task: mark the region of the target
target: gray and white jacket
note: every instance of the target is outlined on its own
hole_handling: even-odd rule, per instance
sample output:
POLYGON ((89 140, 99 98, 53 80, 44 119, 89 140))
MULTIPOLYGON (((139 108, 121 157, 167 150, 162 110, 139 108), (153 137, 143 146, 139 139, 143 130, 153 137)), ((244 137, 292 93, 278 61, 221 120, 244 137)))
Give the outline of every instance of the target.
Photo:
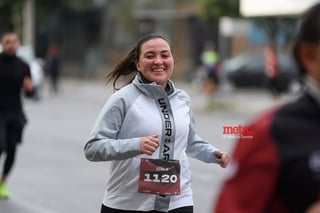
POLYGON ((217 149, 197 135, 195 128, 195 123, 191 107, 191 101, 189 95, 182 90, 175 88, 173 83, 169 79, 168 86, 168 90, 164 91, 161 86, 154 83, 145 83, 138 73, 132 84, 128 85, 111 95, 101 111, 94 125, 84 149, 86 158, 91 161, 109 161, 107 187, 102 203, 106 206, 117 209, 143 211, 149 211, 154 210, 165 211, 186 206, 193 206, 192 192, 191 187, 191 172, 188 160, 187 155, 208 163, 216 163, 216 159, 213 153, 217 149), (138 184, 141 158, 159 159, 161 158, 166 159, 167 154, 172 159, 180 161, 180 176, 181 194, 163 197, 156 195, 144 194, 138 192, 138 184), (154 134, 158 134, 161 145, 151 156, 140 153, 140 141, 141 137, 149 136, 154 134), (161 148, 167 139, 168 131, 170 131, 172 145, 168 154, 164 152, 168 151, 161 148))

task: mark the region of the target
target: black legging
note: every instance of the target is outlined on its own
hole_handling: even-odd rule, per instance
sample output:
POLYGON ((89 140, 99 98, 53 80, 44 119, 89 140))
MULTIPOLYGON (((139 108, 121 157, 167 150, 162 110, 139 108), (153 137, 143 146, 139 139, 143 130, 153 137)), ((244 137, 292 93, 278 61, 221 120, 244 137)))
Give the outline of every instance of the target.
POLYGON ((6 124, 5 131, 6 131, 5 135, 5 139, 6 141, 5 146, 1 147, 4 149, 0 149, 0 157, 4 151, 6 156, 5 160, 2 174, 3 176, 7 176, 10 172, 13 166, 15 161, 16 149, 17 143, 21 140, 21 136, 23 128, 18 122, 14 122, 10 123, 6 124))
MULTIPOLYGON (((137 211, 131 211, 119 210, 110 208, 103 205, 102 205, 101 209, 101 213, 145 213, 147 212, 137 211)), ((193 206, 186 206, 188 207, 183 207, 179 208, 169 211, 169 213, 193 213, 193 206)), ((150 211, 147 213, 161 213, 163 212, 155 211, 150 211)))
MULTIPOLYGON (((15 159, 16 147, 16 143, 8 143, 7 145, 6 152, 6 156, 4 164, 3 171, 2 175, 7 176, 11 170, 13 166, 15 159)), ((1 155, 3 151, 0 151, 0 157, 1 155)))

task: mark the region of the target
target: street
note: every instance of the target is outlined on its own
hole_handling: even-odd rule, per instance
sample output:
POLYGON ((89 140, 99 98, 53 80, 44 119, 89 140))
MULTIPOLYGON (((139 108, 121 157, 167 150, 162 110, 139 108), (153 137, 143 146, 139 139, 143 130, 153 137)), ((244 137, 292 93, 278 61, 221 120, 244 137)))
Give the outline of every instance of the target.
MULTIPOLYGON (((84 156, 83 147, 98 113, 113 90, 109 87, 105 86, 104 82, 94 81, 85 81, 65 80, 61 86, 61 93, 54 95, 47 92, 46 87, 42 98, 38 103, 31 100, 25 100, 25 110, 29 121, 24 134, 24 140, 18 150, 15 166, 8 180, 8 187, 11 192, 11 198, 7 200, 0 200, 0 213, 67 213, 71 212, 84 213, 100 213, 100 207, 106 184, 106 171, 104 162, 95 163, 87 161, 84 156)), ((180 88, 186 89, 192 97, 198 132, 202 137, 222 150, 231 152, 235 142, 231 139, 223 138, 223 126, 232 126, 245 125, 247 121, 255 115, 274 104, 267 93, 253 93, 248 96, 243 95, 224 98, 239 103, 232 108, 222 107, 215 110, 205 110, 205 97, 188 87, 184 88, 184 84, 178 84, 180 88)), ((195 213, 210 213, 226 170, 215 164, 206 164, 197 160, 190 159, 193 175, 193 185, 195 208, 195 213)), ((2 167, 3 161, 3 155, 0 161, 2 167)))

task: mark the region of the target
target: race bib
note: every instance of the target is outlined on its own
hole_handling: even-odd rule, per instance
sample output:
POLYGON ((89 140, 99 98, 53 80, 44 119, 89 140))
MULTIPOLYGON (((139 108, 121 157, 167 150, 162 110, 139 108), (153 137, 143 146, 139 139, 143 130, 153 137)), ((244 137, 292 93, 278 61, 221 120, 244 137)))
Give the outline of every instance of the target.
POLYGON ((143 193, 165 195, 180 195, 180 165, 178 160, 169 160, 155 159, 151 159, 141 158, 140 168, 139 187, 138 192, 143 193))

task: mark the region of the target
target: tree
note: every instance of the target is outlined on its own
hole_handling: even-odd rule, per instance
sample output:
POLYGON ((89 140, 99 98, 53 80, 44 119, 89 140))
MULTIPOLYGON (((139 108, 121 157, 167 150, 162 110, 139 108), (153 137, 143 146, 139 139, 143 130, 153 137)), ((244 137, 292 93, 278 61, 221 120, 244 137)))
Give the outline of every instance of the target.
POLYGON ((1 31, 11 30, 15 30, 20 36, 22 29, 22 11, 24 0, 18 0, 14 1, 10 0, 1 0, 0 3, 0 27, 1 31))
POLYGON ((239 11, 239 0, 197 0, 200 6, 200 15, 204 18, 208 20, 212 20, 214 19, 216 20, 223 16, 235 17, 239 17, 240 16, 239 11))

